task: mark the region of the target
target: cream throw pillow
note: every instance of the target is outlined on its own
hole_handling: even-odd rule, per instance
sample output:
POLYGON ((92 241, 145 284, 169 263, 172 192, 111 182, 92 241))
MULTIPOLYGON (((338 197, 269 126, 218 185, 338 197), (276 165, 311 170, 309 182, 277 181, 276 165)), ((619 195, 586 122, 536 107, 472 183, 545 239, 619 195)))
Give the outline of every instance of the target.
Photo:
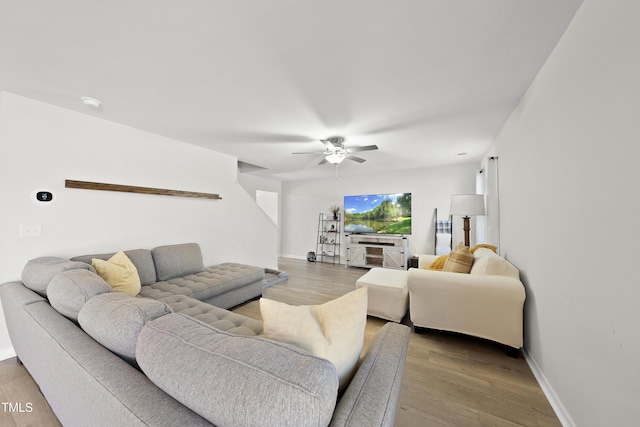
POLYGON ((115 292, 121 292, 133 296, 137 295, 141 289, 141 282, 136 267, 126 255, 124 252, 120 251, 114 255, 107 261, 95 258, 92 259, 92 264, 99 276, 109 284, 115 292))
POLYGON ((294 345, 314 355, 328 360, 336 366, 341 389, 349 383, 357 365, 363 345, 367 314, 367 288, 363 287, 322 305, 312 305, 294 306, 264 298, 260 298, 260 307, 263 320, 264 335, 269 339, 294 345))
POLYGON ((474 257, 469 248, 462 243, 460 243, 449 255, 442 270, 446 272, 469 273, 472 267, 474 261, 474 257))
POLYGON ((517 268, 500 256, 488 249, 478 249, 474 254, 474 261, 469 274, 484 275, 499 275, 512 277, 519 280, 519 272, 517 268))

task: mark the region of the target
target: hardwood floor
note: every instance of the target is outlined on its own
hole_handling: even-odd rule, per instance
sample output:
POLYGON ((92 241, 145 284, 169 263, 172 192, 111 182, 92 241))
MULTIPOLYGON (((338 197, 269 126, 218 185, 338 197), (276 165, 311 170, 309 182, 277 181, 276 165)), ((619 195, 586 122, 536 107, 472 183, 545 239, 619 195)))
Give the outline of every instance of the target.
MULTIPOLYGON (((428 332, 411 334, 401 397, 401 403, 396 425, 400 427, 447 426, 561 426, 551 407, 522 356, 516 359, 507 356, 503 347, 489 342, 455 334, 428 332)), ((289 279, 264 289, 264 297, 292 304, 321 304, 355 289, 355 281, 369 270, 282 258, 279 261, 279 269, 288 272, 289 279)), ((0 426, 60 426, 58 422, 26 370, 13 359, 0 361, 0 398, 2 402, 32 403, 33 410, 29 412, 13 412, 0 409, 0 426)), ((252 301, 232 310, 250 317, 260 319, 259 301, 252 301)), ((369 316, 365 336, 365 350, 373 336, 386 321, 369 316)), ((410 325, 408 317, 402 321, 410 325)))

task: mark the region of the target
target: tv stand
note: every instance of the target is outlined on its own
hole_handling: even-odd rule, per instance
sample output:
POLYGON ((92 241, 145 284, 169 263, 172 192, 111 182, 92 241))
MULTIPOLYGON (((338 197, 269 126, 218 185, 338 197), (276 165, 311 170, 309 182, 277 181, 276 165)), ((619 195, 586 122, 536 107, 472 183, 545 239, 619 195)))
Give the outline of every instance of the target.
POLYGON ((409 254, 409 240, 407 236, 375 235, 360 235, 346 235, 346 266, 371 268, 376 267, 381 267, 395 269, 407 269, 409 254))

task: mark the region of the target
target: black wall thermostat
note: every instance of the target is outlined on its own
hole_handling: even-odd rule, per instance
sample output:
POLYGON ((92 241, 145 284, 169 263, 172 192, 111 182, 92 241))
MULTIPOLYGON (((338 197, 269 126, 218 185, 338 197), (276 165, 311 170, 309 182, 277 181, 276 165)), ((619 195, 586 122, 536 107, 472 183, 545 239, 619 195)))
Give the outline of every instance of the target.
POLYGON ((51 202, 53 199, 53 195, 51 192, 45 191, 39 191, 36 193, 36 197, 37 201, 44 202, 51 202))

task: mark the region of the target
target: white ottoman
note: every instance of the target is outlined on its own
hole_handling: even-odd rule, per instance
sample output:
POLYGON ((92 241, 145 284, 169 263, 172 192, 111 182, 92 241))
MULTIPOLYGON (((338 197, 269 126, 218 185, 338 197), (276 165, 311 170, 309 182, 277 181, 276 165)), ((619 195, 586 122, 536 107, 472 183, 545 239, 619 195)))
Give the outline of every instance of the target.
POLYGON ((356 281, 356 288, 364 287, 368 288, 368 307, 367 314, 396 322, 400 322, 407 312, 409 296, 407 285, 407 278, 408 272, 405 270, 400 270, 381 268, 376 267, 372 269, 356 281))

